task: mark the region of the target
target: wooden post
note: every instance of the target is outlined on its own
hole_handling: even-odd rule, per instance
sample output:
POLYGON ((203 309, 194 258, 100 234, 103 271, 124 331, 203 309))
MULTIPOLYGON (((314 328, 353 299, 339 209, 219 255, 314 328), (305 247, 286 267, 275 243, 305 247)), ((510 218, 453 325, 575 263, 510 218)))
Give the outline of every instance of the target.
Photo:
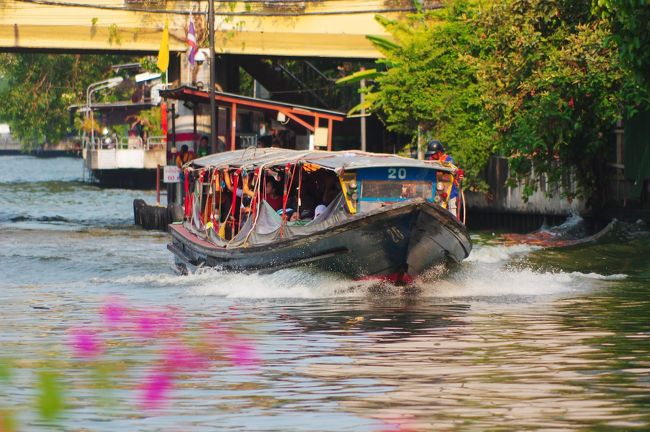
POLYGON ((332 143, 333 125, 333 121, 330 117, 330 119, 328 119, 328 135, 327 150, 330 151, 332 150, 332 143))
POLYGON ((157 165, 156 172, 156 204, 160 206, 160 171, 161 165, 157 165))
POLYGON ((418 124, 417 135, 417 155, 419 160, 424 160, 425 156, 425 138, 424 129, 421 123, 419 126, 418 124))

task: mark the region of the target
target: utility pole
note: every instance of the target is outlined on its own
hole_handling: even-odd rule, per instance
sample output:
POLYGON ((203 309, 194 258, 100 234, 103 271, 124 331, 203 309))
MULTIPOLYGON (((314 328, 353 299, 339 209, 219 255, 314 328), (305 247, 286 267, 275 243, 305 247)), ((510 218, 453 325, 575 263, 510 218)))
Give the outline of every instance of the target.
MULTIPOLYGON (((361 90, 360 95, 360 101, 362 105, 361 112, 360 124, 361 132, 361 151, 366 151, 366 144, 367 139, 366 132, 366 111, 364 106, 365 100, 365 94, 366 82, 363 78, 360 83, 361 90)), ((361 70, 366 70, 362 66, 361 70)))
POLYGON ((215 92, 215 69, 216 65, 215 52, 215 21, 214 0, 209 0, 208 16, 209 24, 209 32, 210 54, 209 58, 210 92, 210 117, 211 139, 211 152, 215 153, 217 149, 217 122, 215 92))

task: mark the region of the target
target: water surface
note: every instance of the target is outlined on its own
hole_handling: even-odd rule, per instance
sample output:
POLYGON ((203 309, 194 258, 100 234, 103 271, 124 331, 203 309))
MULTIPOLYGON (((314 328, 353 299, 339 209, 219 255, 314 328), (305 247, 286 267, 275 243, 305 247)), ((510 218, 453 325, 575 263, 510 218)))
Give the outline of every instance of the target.
POLYGON ((0 357, 12 360, 12 380, 0 382, 0 408, 14 413, 19 430, 144 430, 379 431, 561 429, 650 430, 650 259, 650 240, 643 229, 619 224, 600 242, 559 249, 545 249, 524 245, 506 245, 493 233, 474 233, 475 248, 468 260, 453 269, 435 269, 409 291, 354 282, 332 275, 290 269, 269 275, 245 275, 214 271, 182 277, 173 272, 166 234, 142 231, 132 226, 132 199, 154 201, 154 192, 99 189, 81 182, 81 162, 76 159, 40 159, 20 156, 0 158, 0 305, 0 357), (191 330, 217 320, 233 327, 254 344, 260 363, 255 369, 242 369, 216 360, 203 370, 181 376, 164 407, 152 412, 139 407, 134 391, 155 354, 148 341, 126 336, 113 341, 110 361, 119 366, 106 405, 92 384, 86 365, 72 356, 67 342, 72 328, 102 327, 98 312, 107 297, 117 296, 133 307, 152 309, 175 306, 191 330), (35 377, 47 366, 62 372, 66 409, 58 420, 46 423, 37 415, 35 377))

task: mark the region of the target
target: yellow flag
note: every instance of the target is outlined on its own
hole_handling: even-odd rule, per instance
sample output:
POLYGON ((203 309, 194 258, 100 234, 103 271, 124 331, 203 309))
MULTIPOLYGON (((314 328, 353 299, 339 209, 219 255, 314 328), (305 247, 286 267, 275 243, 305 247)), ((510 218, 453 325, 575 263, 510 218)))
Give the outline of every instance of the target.
POLYGON ((166 21, 163 31, 157 63, 158 68, 164 73, 168 68, 169 62, 169 35, 168 24, 166 21))

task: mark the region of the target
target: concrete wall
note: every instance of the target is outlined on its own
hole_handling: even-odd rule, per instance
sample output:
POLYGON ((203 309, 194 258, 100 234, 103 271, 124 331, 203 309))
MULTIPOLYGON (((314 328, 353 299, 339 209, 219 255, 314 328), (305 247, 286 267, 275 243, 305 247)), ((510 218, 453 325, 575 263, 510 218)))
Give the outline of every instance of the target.
MULTIPOLYGON (((547 183, 544 177, 537 179, 540 187, 526 202, 523 198, 524 185, 509 188, 506 184, 509 174, 508 164, 506 158, 494 156, 490 160, 488 167, 487 176, 489 187, 489 193, 476 193, 466 192, 466 198, 470 212, 476 210, 484 212, 501 213, 511 213, 525 215, 556 216, 564 216, 576 213, 581 213, 586 210, 584 200, 576 199, 570 201, 562 197, 563 190, 552 186, 547 183)), ((568 187, 570 192, 575 192, 575 186, 571 175, 567 175, 568 181, 564 187, 568 187)))

